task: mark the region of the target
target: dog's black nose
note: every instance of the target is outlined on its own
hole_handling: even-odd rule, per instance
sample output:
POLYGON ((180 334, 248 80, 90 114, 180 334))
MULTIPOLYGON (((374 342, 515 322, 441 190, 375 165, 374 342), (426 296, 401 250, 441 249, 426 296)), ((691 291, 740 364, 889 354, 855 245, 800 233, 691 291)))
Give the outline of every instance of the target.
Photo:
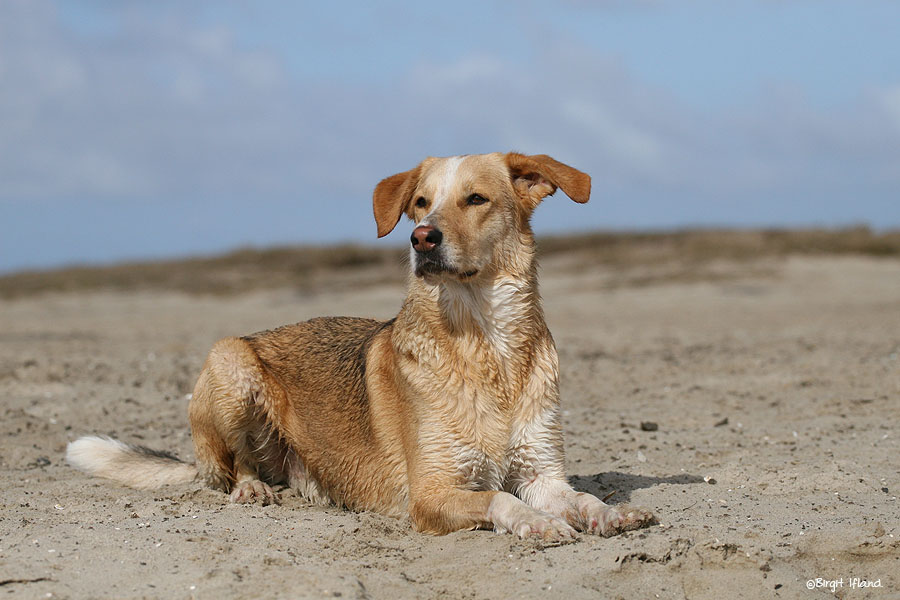
POLYGON ((430 251, 442 243, 442 232, 429 225, 424 225, 416 227, 412 233, 410 240, 415 251, 420 252, 425 252, 430 251))

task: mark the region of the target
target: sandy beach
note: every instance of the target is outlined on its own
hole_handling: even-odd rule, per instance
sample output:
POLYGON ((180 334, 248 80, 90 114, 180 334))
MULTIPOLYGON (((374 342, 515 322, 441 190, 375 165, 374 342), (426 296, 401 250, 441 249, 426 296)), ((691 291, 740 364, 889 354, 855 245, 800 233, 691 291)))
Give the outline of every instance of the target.
POLYGON ((849 254, 795 253, 719 258, 698 264, 596 261, 583 250, 557 251, 543 258, 541 284, 547 318, 559 349, 568 470, 575 488, 647 507, 656 513, 660 525, 608 539, 584 536, 575 544, 550 547, 483 530, 432 538, 415 532, 406 521, 309 505, 285 489, 279 506, 232 505, 225 495, 193 484, 139 492, 76 472, 63 461, 67 442, 93 432, 169 451, 189 461, 193 455, 186 413, 189 395, 208 349, 217 339, 325 315, 394 316, 404 296, 402 263, 347 264, 333 271, 286 275, 271 285, 208 293, 179 286, 66 286, 5 293, 0 301, 0 505, 0 594, 18 598, 485 598, 900 598, 900 290, 900 258, 849 254))

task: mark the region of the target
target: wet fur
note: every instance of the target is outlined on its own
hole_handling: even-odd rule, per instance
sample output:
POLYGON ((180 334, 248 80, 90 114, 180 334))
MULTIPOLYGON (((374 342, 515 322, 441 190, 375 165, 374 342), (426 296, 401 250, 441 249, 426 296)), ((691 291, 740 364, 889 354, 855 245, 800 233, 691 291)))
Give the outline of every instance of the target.
POLYGON ((559 419, 558 358, 539 300, 530 215, 541 199, 560 188, 575 201, 586 202, 590 193, 590 177, 545 155, 494 154, 426 160, 413 169, 386 179, 376 187, 373 203, 379 236, 389 234, 402 215, 444 231, 444 243, 431 255, 413 252, 408 294, 396 319, 384 322, 357 318, 321 318, 243 337, 222 339, 212 348, 194 390, 189 410, 197 464, 196 469, 121 443, 72 442, 69 461, 84 470, 136 486, 135 457, 145 456, 148 465, 169 461, 172 477, 155 476, 154 485, 200 477, 210 486, 231 493, 233 501, 277 501, 271 486, 284 483, 311 501, 408 517, 419 531, 437 534, 480 527, 563 540, 574 539, 575 530, 608 535, 651 523, 650 513, 628 507, 609 507, 592 496, 571 490, 564 475, 562 434, 559 419), (467 200, 476 192, 490 200, 477 207, 467 200))

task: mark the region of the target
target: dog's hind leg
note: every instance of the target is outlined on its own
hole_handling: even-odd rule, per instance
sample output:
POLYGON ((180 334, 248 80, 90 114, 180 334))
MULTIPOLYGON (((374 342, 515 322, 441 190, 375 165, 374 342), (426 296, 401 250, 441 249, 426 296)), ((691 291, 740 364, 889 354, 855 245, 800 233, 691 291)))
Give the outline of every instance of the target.
POLYGON ((276 428, 268 420, 263 406, 265 393, 277 393, 256 355, 246 342, 237 338, 225 338, 217 343, 210 352, 191 399, 189 412, 196 457, 200 474, 210 486, 230 493, 233 502, 250 502, 259 501, 265 504, 277 501, 277 497, 268 483, 260 481, 260 461, 271 454, 272 444, 280 444, 276 428))
POLYGON ((209 359, 196 383, 189 407, 189 418, 196 460, 200 476, 209 487, 229 492, 234 481, 233 472, 233 456, 219 430, 215 416, 215 401, 210 385, 209 359))

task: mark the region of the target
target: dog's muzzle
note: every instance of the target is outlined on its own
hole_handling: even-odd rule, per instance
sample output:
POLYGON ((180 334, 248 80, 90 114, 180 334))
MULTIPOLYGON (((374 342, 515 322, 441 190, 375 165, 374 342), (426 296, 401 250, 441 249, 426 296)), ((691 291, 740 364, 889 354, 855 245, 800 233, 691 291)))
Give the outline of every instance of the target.
POLYGON ((421 277, 428 275, 441 275, 445 274, 455 276, 462 280, 466 280, 474 276, 478 273, 478 269, 467 271, 461 271, 447 262, 439 248, 428 252, 416 253, 415 259, 414 272, 416 276, 421 277))
POLYGON ((420 277, 426 274, 434 274, 451 273, 455 271, 444 259, 443 254, 440 250, 433 250, 426 252, 417 252, 415 258, 415 274, 420 277))

